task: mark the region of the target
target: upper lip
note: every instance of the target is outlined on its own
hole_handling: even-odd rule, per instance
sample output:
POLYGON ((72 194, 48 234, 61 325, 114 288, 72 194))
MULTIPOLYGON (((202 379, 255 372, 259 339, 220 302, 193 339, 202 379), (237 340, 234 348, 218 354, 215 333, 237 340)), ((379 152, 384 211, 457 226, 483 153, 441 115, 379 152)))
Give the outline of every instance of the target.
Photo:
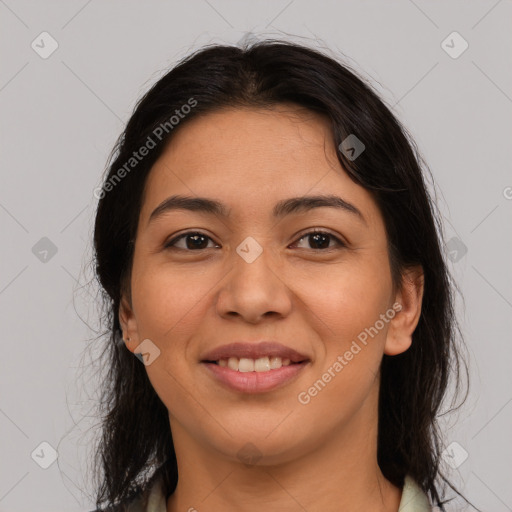
POLYGON ((289 358, 291 362, 297 363, 310 359, 305 355, 291 348, 277 342, 265 341, 256 343, 240 342, 236 342, 220 346, 209 351, 201 357, 201 361, 217 361, 221 359, 228 359, 231 357, 257 359, 267 356, 272 357, 280 357, 283 359, 289 358))

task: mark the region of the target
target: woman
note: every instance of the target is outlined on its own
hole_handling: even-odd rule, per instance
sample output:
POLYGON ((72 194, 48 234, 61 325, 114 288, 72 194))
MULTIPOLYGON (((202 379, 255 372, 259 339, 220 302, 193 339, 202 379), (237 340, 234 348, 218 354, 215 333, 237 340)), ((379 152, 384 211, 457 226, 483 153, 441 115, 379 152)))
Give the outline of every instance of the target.
POLYGON ((450 280, 441 249, 442 240, 434 207, 427 193, 415 144, 370 86, 346 66, 321 53, 293 43, 266 40, 247 48, 211 45, 190 56, 161 78, 138 104, 118 142, 103 186, 95 192, 99 200, 94 235, 97 274, 107 301, 109 371, 104 382, 103 436, 96 456, 103 472, 96 502, 106 510, 158 511, 281 510, 320 510, 425 511, 436 505, 444 509, 438 480, 447 481, 440 471, 442 445, 436 419, 451 374, 458 381, 458 361, 450 280))

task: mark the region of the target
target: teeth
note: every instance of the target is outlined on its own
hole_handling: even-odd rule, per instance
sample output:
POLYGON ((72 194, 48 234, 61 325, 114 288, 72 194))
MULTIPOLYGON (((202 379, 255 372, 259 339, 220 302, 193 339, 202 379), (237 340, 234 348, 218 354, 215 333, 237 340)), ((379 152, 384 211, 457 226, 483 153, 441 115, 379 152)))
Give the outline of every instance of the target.
POLYGON ((221 359, 217 361, 218 366, 227 367, 234 371, 245 372, 264 372, 290 365, 291 361, 287 358, 283 359, 280 357, 264 357, 256 359, 231 357, 228 359, 221 359))

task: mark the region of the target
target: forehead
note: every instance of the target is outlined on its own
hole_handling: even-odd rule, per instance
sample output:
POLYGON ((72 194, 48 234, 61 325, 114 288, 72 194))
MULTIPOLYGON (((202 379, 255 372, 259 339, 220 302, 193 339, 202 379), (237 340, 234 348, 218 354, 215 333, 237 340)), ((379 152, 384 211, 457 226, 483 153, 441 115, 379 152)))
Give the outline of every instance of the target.
POLYGON ((313 163, 323 151, 326 140, 330 135, 327 121, 317 114, 294 106, 281 105, 267 109, 245 108, 219 110, 193 119, 178 130, 168 145, 161 159, 172 163, 177 167, 186 166, 191 178, 193 174, 204 175, 211 169, 215 171, 218 178, 229 173, 250 174, 267 179, 278 179, 279 170, 283 173, 289 173, 298 168, 302 171, 314 167, 313 163))
POLYGON ((271 109, 243 108, 220 110, 193 118, 179 128, 150 172, 147 180, 141 220, 148 217, 155 206, 172 194, 181 194, 214 197, 233 206, 235 210, 244 208, 253 212, 258 209, 268 210, 279 200, 287 197, 323 193, 338 193, 362 204, 362 208, 374 209, 373 201, 369 193, 350 179, 338 160, 328 119, 314 112, 292 105, 279 105, 271 109))

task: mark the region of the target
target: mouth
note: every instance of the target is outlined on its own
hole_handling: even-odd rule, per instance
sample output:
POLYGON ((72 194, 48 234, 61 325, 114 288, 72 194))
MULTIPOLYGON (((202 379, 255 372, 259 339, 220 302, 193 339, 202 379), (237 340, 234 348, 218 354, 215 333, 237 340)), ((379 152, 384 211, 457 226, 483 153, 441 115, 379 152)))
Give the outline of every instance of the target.
POLYGON ((267 392, 284 386, 296 379, 303 370, 311 364, 311 358, 295 350, 280 343, 271 341, 263 341, 258 343, 252 342, 237 342, 218 347, 203 355, 200 361, 201 365, 215 381, 231 391, 253 394, 267 392))
POLYGON ((247 394, 258 394, 273 391, 288 385, 300 375, 306 367, 312 363, 309 359, 295 362, 277 357, 263 357, 255 360, 247 358, 232 358, 226 359, 201 361, 202 365, 213 380, 227 390, 247 394))

